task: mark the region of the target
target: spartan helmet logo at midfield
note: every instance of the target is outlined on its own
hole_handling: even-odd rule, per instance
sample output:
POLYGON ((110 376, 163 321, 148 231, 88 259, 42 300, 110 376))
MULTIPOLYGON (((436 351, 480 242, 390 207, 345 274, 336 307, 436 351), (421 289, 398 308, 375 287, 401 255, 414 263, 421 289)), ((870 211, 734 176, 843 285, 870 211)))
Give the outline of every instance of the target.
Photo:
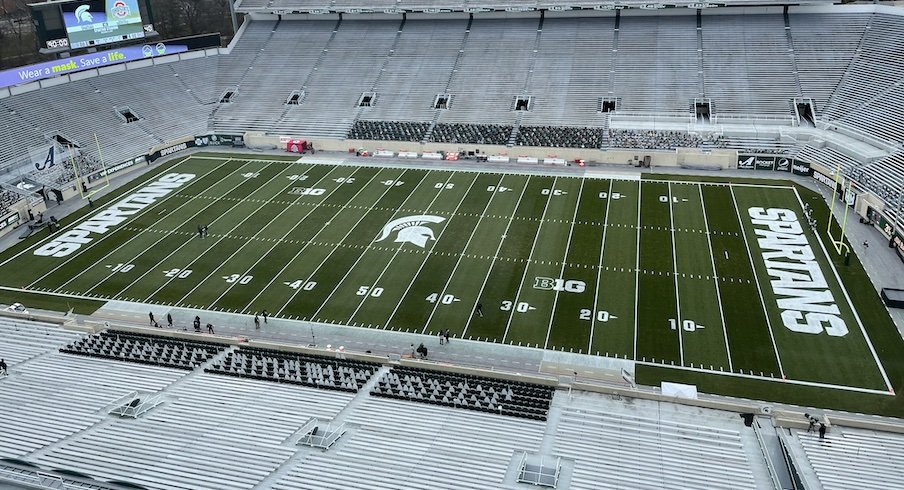
POLYGON ((401 243, 409 242, 422 248, 424 248, 428 240, 435 240, 434 233, 431 229, 422 225, 426 223, 442 223, 446 218, 430 215, 415 215, 396 219, 384 225, 381 235, 376 241, 378 242, 384 240, 393 232, 398 232, 397 238, 393 241, 401 243))

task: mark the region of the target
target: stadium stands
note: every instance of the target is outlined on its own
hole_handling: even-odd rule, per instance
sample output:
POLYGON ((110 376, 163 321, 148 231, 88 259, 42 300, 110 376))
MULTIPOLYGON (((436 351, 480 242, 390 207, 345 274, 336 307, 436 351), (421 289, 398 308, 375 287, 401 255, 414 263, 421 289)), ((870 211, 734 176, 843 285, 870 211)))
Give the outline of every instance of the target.
POLYGON ((603 144, 603 131, 598 128, 583 128, 548 126, 525 126, 519 126, 517 145, 524 146, 561 147, 584 148, 601 148, 603 144))
POLYGON ((191 370, 198 367, 225 349, 228 345, 219 343, 181 340, 112 330, 89 336, 68 345, 59 350, 65 353, 177 368, 191 370))
POLYGON ((616 148, 659 149, 672 149, 680 147, 699 147, 704 141, 703 137, 695 134, 675 131, 656 131, 610 130, 608 137, 608 146, 616 148))
POLYGON ((215 362, 204 372, 256 379, 352 392, 357 392, 379 368, 380 364, 332 358, 321 356, 244 347, 236 351, 227 353, 224 360, 215 362))
POLYGON ((348 133, 348 139, 382 140, 389 141, 407 141, 418 142, 424 140, 431 124, 424 122, 382 121, 366 121, 358 120, 348 133))
POLYGON ((435 125, 430 140, 441 143, 461 143, 482 144, 503 145, 507 144, 512 133, 513 127, 501 125, 455 124, 440 123, 435 125))
POLYGON ((626 414, 607 413, 603 411, 564 407, 558 424, 555 441, 556 453, 576 460, 571 488, 588 490, 632 488, 697 488, 735 490, 758 488, 738 431, 626 414), (607 469, 605 478, 600 479, 598 470, 602 467, 607 469), (693 456, 675 458, 676 454, 693 456))
POLYGON ((509 488, 503 482, 514 451, 538 451, 541 445, 545 424, 517 418, 483 414, 437 406, 407 403, 389 399, 369 398, 357 405, 346 421, 358 427, 354 433, 346 436, 346 441, 338 452, 313 452, 290 470, 287 475, 273 484, 273 489, 342 490, 384 488, 429 489, 434 490, 509 488))
POLYGON ((254 487, 295 453, 291 444, 285 445, 311 417, 334 418, 353 396, 345 393, 281 385, 246 379, 237 379, 200 373, 166 391, 171 397, 168 402, 135 421, 118 421, 97 426, 81 436, 49 449, 34 460, 41 465, 74 470, 97 478, 131 482, 149 489, 245 489, 254 487))
POLYGON ((620 98, 621 110, 643 112, 690 112, 694 98, 702 96, 701 89, 697 76, 698 62, 696 17, 687 15, 665 15, 661 16, 626 16, 621 18, 618 35, 618 48, 614 55, 614 94, 620 98))
POLYGON ((385 373, 370 393, 379 396, 453 407, 545 421, 554 390, 552 387, 478 376, 472 376, 406 367, 396 367, 385 373))
MULTIPOLYGON (((181 137, 211 131, 237 134, 249 130, 311 138, 372 138, 464 144, 535 145, 596 148, 595 138, 577 134, 573 128, 597 128, 603 134, 601 148, 668 149, 683 145, 804 156, 825 152, 836 161, 846 159, 847 176, 864 167, 858 175, 881 183, 899 180, 894 171, 873 163, 896 152, 904 140, 904 118, 896 108, 904 104, 898 85, 904 76, 901 63, 888 63, 904 46, 904 15, 883 6, 790 7, 787 14, 758 10, 705 9, 697 16, 679 9, 653 13, 640 11, 561 13, 511 12, 505 15, 410 15, 404 20, 394 17, 255 17, 242 28, 239 38, 219 55, 197 52, 73 75, 67 84, 59 80, 0 92, 0 162, 20 164, 30 149, 41 147, 56 134, 62 134, 99 162, 93 135, 98 134, 107 165, 123 162, 150 148, 181 137), (815 130, 852 137, 875 151, 865 151, 817 134, 827 149, 804 148, 813 137, 795 138, 795 101, 813 100, 815 130), (694 126, 694 100, 709 101, 712 125, 694 126), (719 133, 722 141, 701 141, 694 134, 662 140, 659 133, 719 133), (138 118, 128 123, 116 110, 128 107, 138 118), (610 126, 630 133, 607 136, 610 126), (78 111, 68 102, 78 99, 78 111)), ((254 8, 277 8, 297 0, 261 0, 254 8)), ((69 177, 56 174, 43 181, 61 181, 69 177)))
POLYGON ((840 490, 854 488, 865 490, 883 490, 893 488, 904 488, 904 475, 900 470, 900 462, 904 455, 904 437, 898 434, 845 427, 834 426, 826 439, 820 439, 818 433, 801 430, 782 431, 783 440, 791 455, 797 459, 802 466, 800 471, 804 476, 806 484, 814 486, 818 485, 825 490, 840 490), (805 479, 812 474, 815 478, 805 479))

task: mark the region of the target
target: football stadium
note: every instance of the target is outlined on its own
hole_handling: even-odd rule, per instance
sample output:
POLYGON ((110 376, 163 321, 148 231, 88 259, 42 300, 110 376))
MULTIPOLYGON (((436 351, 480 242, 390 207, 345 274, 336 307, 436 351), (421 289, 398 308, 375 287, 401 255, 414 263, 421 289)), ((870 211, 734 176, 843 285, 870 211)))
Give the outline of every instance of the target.
POLYGON ((705 489, 804 490, 904 488, 904 337, 904 10, 892 3, 732 0, 719 3, 443 0, 238 0, 220 5, 198 0, 193 9, 162 0, 55 0, 28 4, 4 1, 0 19, 0 261, 0 487, 15 489, 705 489))

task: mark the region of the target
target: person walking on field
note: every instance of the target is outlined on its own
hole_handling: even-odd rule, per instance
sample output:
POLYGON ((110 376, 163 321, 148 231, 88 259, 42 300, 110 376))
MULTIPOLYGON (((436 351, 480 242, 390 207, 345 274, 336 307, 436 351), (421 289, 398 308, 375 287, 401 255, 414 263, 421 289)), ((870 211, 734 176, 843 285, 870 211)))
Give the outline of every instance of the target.
POLYGON ((263 311, 262 309, 262 314, 264 321, 265 324, 269 323, 268 322, 268 318, 269 314, 265 308, 263 311))
POLYGON ((445 339, 445 343, 447 344, 449 343, 450 331, 451 330, 447 329, 443 332, 443 335, 445 339))

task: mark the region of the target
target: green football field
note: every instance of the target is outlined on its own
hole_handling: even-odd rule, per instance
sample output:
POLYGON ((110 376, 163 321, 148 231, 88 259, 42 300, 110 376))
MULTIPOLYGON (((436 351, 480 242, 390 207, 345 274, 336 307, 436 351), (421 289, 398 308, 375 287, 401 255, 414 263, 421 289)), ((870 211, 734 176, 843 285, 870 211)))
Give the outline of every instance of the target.
POLYGON ((196 154, 153 176, 0 264, 0 283, 6 287, 78 298, 109 299, 251 314, 265 309, 277 317, 428 334, 448 329, 455 337, 628 359, 646 365, 872 393, 889 393, 892 386, 828 253, 833 251, 807 225, 802 202, 794 187, 519 174, 298 162, 196 154), (200 225, 208 225, 207 236, 199 236, 200 225))

